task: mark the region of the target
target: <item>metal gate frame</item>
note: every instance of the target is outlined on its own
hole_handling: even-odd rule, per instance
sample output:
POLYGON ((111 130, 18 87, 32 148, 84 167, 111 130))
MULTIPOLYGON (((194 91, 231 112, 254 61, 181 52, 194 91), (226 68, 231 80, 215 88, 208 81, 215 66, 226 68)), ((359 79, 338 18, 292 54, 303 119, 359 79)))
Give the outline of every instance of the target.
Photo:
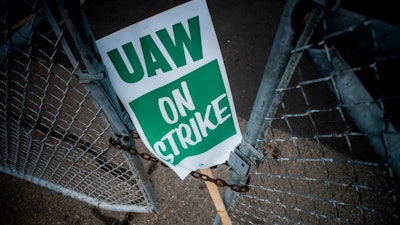
MULTIPOLYGON (((310 41, 316 28, 328 11, 334 11, 340 8, 341 1, 312 0, 308 1, 296 0, 289 0, 286 4, 275 37, 252 111, 241 143, 231 155, 228 163, 232 169, 229 182, 240 184, 245 184, 249 179, 251 168, 258 176, 263 176, 262 172, 255 172, 259 166, 269 160, 267 154, 276 157, 273 149, 267 149, 264 145, 267 133, 272 131, 271 124, 274 119, 282 118, 277 113, 279 105, 282 101, 283 92, 295 87, 288 87, 294 73, 299 64, 301 58, 304 54, 313 60, 318 60, 318 54, 310 49, 310 41), (300 34, 295 32, 293 23, 298 6, 310 4, 315 6, 307 16, 300 34)), ((398 182, 400 178, 400 150, 399 132, 386 122, 380 119, 385 117, 379 108, 371 104, 366 108, 347 111, 361 133, 353 135, 365 136, 372 148, 385 162, 381 164, 353 160, 352 163, 368 166, 381 166, 387 168, 392 181, 388 181, 390 185, 387 191, 392 198, 393 205, 398 208, 398 182), (378 130, 383 133, 376 134, 378 130), (360 119, 359 115, 364 115, 360 119)), ((245 196, 255 202, 260 201, 259 205, 248 205, 242 204, 242 208, 249 209, 245 214, 249 220, 244 219, 240 222, 251 224, 260 224, 255 221, 262 221, 276 224, 271 217, 288 224, 306 224, 308 222, 292 220, 284 214, 280 214, 263 207, 269 204, 278 206, 284 212, 288 206, 283 203, 276 203, 261 194, 275 191, 283 195, 297 194, 278 190, 269 189, 257 183, 262 187, 251 185, 249 194, 236 193, 227 189, 224 194, 224 202, 228 210, 228 214, 235 216, 234 210, 241 201, 241 197, 245 196), (264 214, 265 218, 261 218, 251 213, 252 209, 264 214), (252 188, 256 189, 258 195, 254 195, 252 188), (251 220, 253 215, 255 220, 251 220)), ((339 99, 344 106, 374 101, 369 98, 359 97, 369 95, 361 84, 356 83, 355 75, 351 74, 340 80, 334 90, 342 96, 347 96, 339 99), (349 83, 353 83, 352 90, 346 89, 349 83)), ((321 60, 313 62, 313 66, 321 74, 333 74, 326 67, 329 62, 321 60)), ((331 56, 337 58, 335 50, 324 49, 326 43, 319 43, 322 47, 322 54, 326 55, 326 51, 330 51, 331 56)), ((387 212, 393 221, 399 221, 399 215, 394 208, 392 212, 387 212)), ((350 71, 351 69, 339 60, 337 64, 343 68, 334 68, 343 71, 350 71)), ((331 36, 337 35, 357 29, 355 25, 344 31, 338 31, 331 36)), ((325 215, 314 212, 309 213, 322 220, 326 219, 325 215)), ((386 38, 387 47, 397 39, 386 38)), ((222 224, 218 214, 215 219, 214 224, 222 224)), ((338 217, 337 224, 351 222, 353 221, 342 221, 338 217)), ((306 176, 297 178, 301 180, 314 179, 306 176)), ((357 187, 357 184, 342 184, 357 187)), ((297 208, 297 213, 303 213, 301 209, 297 208)), ((369 21, 359 26, 369 25, 369 21)), ((364 211, 362 204, 358 210, 364 211)), ((329 134, 333 137, 341 134, 329 134)), ((364 224, 368 220, 363 216, 364 224)), ((284 176, 275 175, 280 179, 284 176)), ((265 175, 266 182, 269 176, 265 175)), ((294 114, 289 116, 302 116, 294 114)), ((330 159, 318 159, 322 161, 330 159)), ((336 204, 334 199, 332 204, 336 204)))
MULTIPOLYGON (((134 182, 132 190, 122 188, 121 192, 128 192, 126 196, 138 195, 134 199, 121 202, 111 200, 107 202, 94 196, 111 195, 110 200, 115 193, 95 193, 83 187, 76 185, 77 189, 71 188, 68 184, 60 183, 26 172, 29 163, 27 158, 22 170, 19 165, 18 159, 21 152, 29 156, 31 150, 22 148, 26 145, 17 144, 26 137, 10 137, 7 130, 12 129, 9 125, 15 121, 17 133, 21 132, 21 124, 25 123, 21 115, 17 115, 17 119, 10 119, 7 109, 11 107, 9 103, 10 97, 8 91, 8 76, 13 69, 7 69, 8 63, 14 61, 13 57, 23 54, 30 56, 34 43, 30 43, 35 33, 50 42, 45 35, 40 33, 43 27, 50 28, 56 37, 53 48, 59 45, 73 67, 70 77, 76 75, 80 84, 87 93, 97 109, 95 115, 101 117, 105 125, 104 131, 108 131, 111 138, 125 146, 134 148, 135 143, 132 136, 134 127, 126 111, 123 110, 107 76, 105 68, 100 59, 93 35, 79 0, 63 0, 53 1, 40 0, 29 2, 34 14, 24 25, 4 42, 0 49, 0 65, 5 68, 1 73, 2 79, 0 83, 6 87, 1 93, 2 99, 1 106, 3 117, 1 129, 5 131, 1 138, 0 171, 48 188, 107 210, 149 213, 159 211, 152 186, 139 156, 130 154, 117 148, 115 155, 109 159, 105 155, 110 147, 95 152, 91 149, 95 143, 87 143, 81 135, 74 141, 74 145, 68 150, 68 154, 78 149, 90 155, 89 163, 97 162, 96 170, 105 171, 104 175, 109 176, 115 173, 116 178, 128 175, 126 183, 131 180, 134 182), (116 166, 110 166, 114 160, 114 156, 118 158, 116 166), (72 39, 73 43, 67 40, 68 34, 72 39), (12 143, 11 139, 17 139, 16 144, 12 143), (65 24, 67 29, 60 28, 65 24), (17 149, 11 149, 14 145, 17 149), (28 52, 24 53, 27 48, 28 52)), ((59 151, 60 143, 68 137, 67 133, 53 131, 53 126, 57 126, 55 121, 50 121, 51 125, 47 126, 39 125, 37 119, 31 129, 39 129, 42 135, 54 135, 59 143, 55 145, 53 151, 59 151)), ((74 175, 77 184, 83 183, 91 172, 83 172, 81 177, 74 175)), ((41 142, 31 135, 29 131, 27 138, 29 143, 27 147, 32 146, 32 142, 41 142)), ((71 160, 71 165, 64 173, 70 170, 82 156, 71 160)), ((45 165, 50 165, 57 152, 53 152, 45 165)), ((21 111, 27 109, 25 96, 23 96, 21 111)), ((59 171, 62 166, 62 158, 57 167, 48 169, 59 171)), ((40 107, 46 102, 42 96, 40 107)), ((48 60, 53 61, 56 57, 51 55, 48 60)), ((51 68, 48 68, 48 76, 52 75, 51 68)), ((30 73, 30 68, 26 68, 27 77, 30 73)), ((2 21, 6 27, 7 18, 2 21)), ((84 124, 87 130, 91 124, 84 124)), ((56 171, 50 171, 52 178, 56 171)), ((10 13, 5 9, 5 17, 10 13)), ((30 57, 27 67, 31 64, 30 57)), ((70 129, 73 122, 66 128, 70 129)), ((106 144, 108 139, 101 142, 106 144)), ((98 141, 100 136, 94 139, 98 141)), ((40 172, 45 175, 48 172, 40 172)), ((24 83, 26 88, 28 83, 24 83)), ((61 106, 57 109, 61 111, 61 106)), ((72 119, 76 119, 76 114, 72 119)), ((43 147, 47 143, 42 143, 43 147)))

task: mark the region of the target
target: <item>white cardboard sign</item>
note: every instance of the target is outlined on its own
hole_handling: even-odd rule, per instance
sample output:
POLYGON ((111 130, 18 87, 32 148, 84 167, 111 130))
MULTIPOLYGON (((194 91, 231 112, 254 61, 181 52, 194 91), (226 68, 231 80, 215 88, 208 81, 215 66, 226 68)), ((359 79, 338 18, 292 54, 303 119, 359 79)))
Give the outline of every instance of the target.
POLYGON ((192 171, 224 163, 228 160, 230 152, 240 143, 242 137, 240 132, 230 88, 218 42, 208 8, 205 0, 192 0, 120 30, 98 40, 97 45, 114 89, 130 116, 147 149, 177 173, 182 180, 192 171))

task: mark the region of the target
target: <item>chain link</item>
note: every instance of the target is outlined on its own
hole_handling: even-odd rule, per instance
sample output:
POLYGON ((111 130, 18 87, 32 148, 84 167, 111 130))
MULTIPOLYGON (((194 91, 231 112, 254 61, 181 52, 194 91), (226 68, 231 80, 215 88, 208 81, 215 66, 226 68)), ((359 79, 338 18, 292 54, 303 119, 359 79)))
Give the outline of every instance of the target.
MULTIPOLYGON (((221 187, 227 187, 236 192, 245 192, 249 191, 249 186, 248 186, 250 179, 248 178, 245 185, 230 184, 226 182, 226 181, 222 179, 218 179, 210 177, 208 175, 195 171, 191 171, 190 174, 193 177, 197 179, 214 183, 218 186, 221 187)), ((147 153, 142 153, 138 152, 135 148, 129 148, 125 146, 121 145, 120 141, 115 140, 111 137, 109 141, 110 141, 110 145, 118 148, 130 154, 140 156, 142 159, 154 162, 159 162, 163 165, 166 166, 166 165, 162 163, 159 159, 147 153)))
MULTIPOLYGON (((190 174, 192 177, 203 180, 203 181, 207 181, 215 183, 217 186, 222 187, 228 187, 232 190, 236 192, 245 192, 249 191, 249 187, 248 185, 244 185, 240 186, 235 184, 229 184, 225 181, 221 179, 218 179, 212 178, 205 174, 200 173, 196 171, 192 171, 190 174)), ((248 183, 247 181, 246 183, 248 183)), ((249 179, 248 180, 249 182, 249 179)))
POLYGON ((118 148, 122 150, 127 152, 132 155, 137 155, 141 157, 142 159, 154 162, 159 162, 159 159, 147 153, 140 153, 134 148, 129 148, 120 144, 121 143, 115 140, 111 137, 110 140, 110 145, 118 148))

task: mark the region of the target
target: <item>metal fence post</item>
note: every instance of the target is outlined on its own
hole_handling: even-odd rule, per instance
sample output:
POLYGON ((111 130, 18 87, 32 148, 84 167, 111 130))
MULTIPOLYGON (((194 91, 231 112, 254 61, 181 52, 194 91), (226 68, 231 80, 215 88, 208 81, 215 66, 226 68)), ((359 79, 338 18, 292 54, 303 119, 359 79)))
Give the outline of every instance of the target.
MULTIPOLYGON (((240 155, 243 160, 249 165, 253 165, 258 166, 263 159, 263 154, 257 150, 267 127, 270 121, 265 120, 265 116, 274 114, 276 110, 277 106, 272 104, 277 101, 273 98, 277 98, 275 92, 276 88, 289 82, 293 73, 299 62, 302 52, 298 52, 295 54, 291 54, 295 37, 295 33, 292 22, 292 16, 296 6, 300 1, 294 0, 288 1, 283 12, 282 17, 270 54, 260 85, 254 105, 243 138, 242 142, 233 154, 240 155)), ((320 6, 316 6, 310 14, 305 27, 297 42, 296 46, 302 46, 308 43, 312 35, 317 24, 324 14, 324 7, 320 6)), ((233 168, 231 173, 230 182, 244 183, 247 178, 247 173, 238 172, 242 168, 233 168)), ((224 196, 225 204, 230 205, 238 195, 227 190, 224 196)), ((214 224, 218 224, 218 218, 214 224)))
MULTIPOLYGON (((233 154, 240 155, 242 159, 247 161, 250 165, 251 161, 245 160, 248 159, 253 158, 253 162, 261 160, 260 156, 254 148, 255 145, 259 136, 264 130, 267 121, 264 118, 270 108, 270 104, 272 103, 273 92, 279 83, 284 70, 290 57, 290 51, 295 35, 292 28, 291 20, 291 16, 295 7, 299 0, 289 0, 284 8, 278 30, 274 40, 269 59, 262 78, 254 105, 243 138, 242 142, 233 154)), ((234 183, 244 183, 247 178, 247 173, 236 172, 243 170, 240 168, 232 168, 229 182, 234 183)), ((229 213, 229 208, 233 206, 234 201, 238 194, 230 190, 226 190, 223 197, 226 206, 229 213)), ((217 225, 221 223, 219 215, 217 215, 214 221, 214 225, 217 225)))
MULTIPOLYGON (((66 0, 58 0, 58 3, 61 14, 72 36, 75 43, 80 52, 81 57, 87 69, 87 74, 82 79, 86 80, 85 85, 98 103, 102 106, 108 121, 110 121, 113 128, 122 144, 129 147, 134 145, 134 142, 130 131, 129 131, 127 126, 121 118, 122 110, 116 95, 112 88, 109 80, 107 76, 106 69, 102 63, 96 46, 94 37, 92 33, 88 22, 85 16, 82 8, 78 0, 74 1, 66 0)), ((142 183, 146 193, 145 193, 154 206, 154 211, 159 212, 160 210, 155 199, 155 195, 148 176, 145 172, 145 169, 139 156, 124 153, 124 156, 131 159, 131 165, 142 183)))
MULTIPOLYGON (((123 110, 121 108, 115 92, 113 91, 106 73, 106 69, 102 63, 95 42, 94 37, 79 1, 62 0, 58 0, 58 6, 62 16, 67 26, 80 53, 83 62, 88 72, 80 74, 80 78, 90 92, 92 97, 101 105, 106 116, 116 134, 119 141, 125 146, 130 147, 134 145, 134 141, 131 132, 129 129, 131 122, 127 124, 121 118, 123 110)), ((144 166, 139 156, 124 153, 124 157, 131 158, 132 162, 131 166, 135 171, 144 188, 145 193, 154 207, 155 213, 160 211, 155 199, 155 195, 148 176, 145 172, 144 166)))

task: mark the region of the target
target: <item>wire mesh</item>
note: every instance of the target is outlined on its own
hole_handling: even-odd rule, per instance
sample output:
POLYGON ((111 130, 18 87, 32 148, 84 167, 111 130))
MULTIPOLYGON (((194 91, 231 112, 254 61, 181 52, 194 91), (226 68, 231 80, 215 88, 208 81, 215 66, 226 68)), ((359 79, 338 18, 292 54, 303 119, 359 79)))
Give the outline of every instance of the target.
MULTIPOLYGON (((265 156, 259 167, 253 166, 250 172, 251 181, 249 192, 235 198, 230 205, 229 213, 234 224, 399 224, 399 148, 400 136, 397 130, 399 125, 398 116, 399 91, 394 76, 399 60, 399 25, 387 20, 360 13, 365 11, 343 4, 340 9, 326 11, 310 41, 304 45, 291 49, 290 55, 303 54, 288 83, 284 82, 274 90, 275 100, 272 104, 273 109, 264 117, 268 126, 262 133, 255 147, 265 156)), ((294 18, 306 20, 310 15, 311 8, 303 7, 305 3, 300 1, 294 18)), ((304 25, 294 24, 299 27, 298 36, 304 25)))
POLYGON ((66 50, 62 43, 67 43, 72 49, 71 38, 61 19, 58 20, 60 32, 54 32, 42 7, 42 1, 1 1, 0 13, 1 46, 0 51, 0 122, 0 171, 46 187, 97 206, 111 210, 141 212, 151 212, 154 206, 149 200, 146 191, 132 166, 135 162, 132 157, 109 145, 109 138, 115 136, 111 127, 112 122, 106 119, 102 106, 92 100, 90 92, 84 86, 97 84, 82 84, 78 76, 84 70, 76 57, 66 50))

